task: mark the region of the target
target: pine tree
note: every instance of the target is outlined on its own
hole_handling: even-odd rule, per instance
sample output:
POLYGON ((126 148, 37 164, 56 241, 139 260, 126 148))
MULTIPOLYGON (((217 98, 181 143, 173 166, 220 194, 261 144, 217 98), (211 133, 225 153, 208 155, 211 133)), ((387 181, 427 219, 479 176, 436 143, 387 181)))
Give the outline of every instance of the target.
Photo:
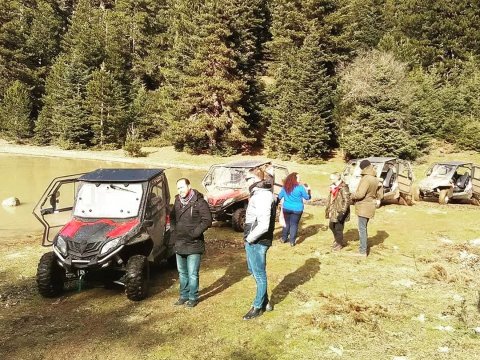
POLYGON ((269 29, 271 21, 271 16, 267 1, 263 0, 233 0, 224 3, 228 17, 229 27, 231 34, 232 50, 235 52, 234 59, 237 65, 237 71, 246 87, 240 102, 246 114, 245 118, 249 126, 249 132, 259 140, 264 135, 265 129, 265 120, 262 116, 262 108, 265 101, 264 85, 261 80, 261 76, 265 73, 265 63, 267 59, 267 53, 266 44, 271 35, 269 29))
POLYGON ((71 62, 65 57, 59 57, 53 67, 51 73, 47 79, 46 88, 46 95, 44 99, 45 104, 39 116, 36 126, 36 138, 38 142, 43 143, 51 141, 68 148, 81 145, 89 145, 90 143, 92 134, 87 116, 87 111, 85 102, 86 90, 86 85, 89 80, 89 73, 88 69, 84 64, 71 62))
POLYGON ((342 96, 337 114, 340 118, 341 129, 341 137, 340 142, 347 157, 386 156, 398 156, 402 158, 413 158, 417 155, 415 139, 411 138, 408 131, 410 120, 409 109, 411 101, 410 87, 407 80, 405 64, 396 61, 391 54, 387 54, 376 51, 372 51, 356 58, 354 62, 347 67, 342 74, 340 92, 342 96))
POLYGON ((30 17, 30 13, 28 9, 22 1, 14 0, 2 0, 0 3, 0 99, 14 81, 18 80, 29 85, 32 81, 32 75, 30 70, 27 65, 27 55, 24 50, 30 17))
POLYGON ((62 17, 61 11, 53 5, 51 1, 38 0, 35 7, 30 10, 32 18, 26 38, 24 51, 28 56, 28 64, 34 73, 35 80, 32 92, 34 100, 35 113, 41 104, 41 98, 44 94, 44 82, 49 70, 53 63, 54 59, 60 52, 60 43, 66 23, 66 18, 62 17))
POLYGON ((97 145, 101 148, 107 145, 111 145, 119 147, 123 144, 126 132, 126 104, 122 93, 120 84, 115 79, 112 74, 102 69, 92 72, 91 78, 86 87, 87 92, 85 101, 88 109, 88 121, 90 122, 93 135, 91 142, 97 145))
POLYGON ((312 1, 301 2, 290 0, 281 0, 272 5, 273 22, 272 27, 272 40, 269 44, 274 63, 273 70, 274 81, 269 90, 269 102, 264 114, 271 122, 264 142, 271 153, 284 157, 295 156, 306 159, 326 156, 334 142, 334 126, 331 114, 333 107, 333 97, 335 85, 335 69, 337 64, 345 55, 348 46, 339 46, 338 50, 329 45, 342 35, 336 13, 339 9, 339 4, 335 1, 312 1))
POLYGON ((166 53, 170 47, 172 39, 167 34, 170 19, 167 15, 168 13, 170 0, 116 0, 115 12, 121 15, 121 23, 119 24, 125 33, 125 38, 129 44, 123 48, 129 50, 129 58, 132 77, 143 82, 148 90, 154 90, 160 86, 163 81, 163 76, 160 69, 164 66, 166 53))
POLYGON ((246 87, 245 83, 238 74, 235 53, 229 45, 230 32, 226 23, 224 9, 217 0, 207 0, 195 2, 179 2, 175 8, 178 12, 172 29, 176 34, 176 41, 173 46, 171 59, 176 61, 172 61, 167 73, 171 81, 169 97, 174 100, 170 111, 173 141, 176 148, 194 152, 231 153, 241 150, 242 144, 253 141, 245 135, 249 129, 245 119, 246 114, 241 104, 242 95, 246 87), (191 28, 181 21, 187 18, 193 26, 191 28))
POLYGON ((388 27, 392 29, 391 35, 395 39, 396 45, 391 50, 397 49, 400 51, 405 44, 409 49, 407 53, 416 60, 415 64, 422 65, 425 69, 435 64, 445 75, 460 62, 468 59, 472 55, 476 57, 480 56, 480 48, 477 43, 480 35, 480 23, 477 18, 480 11, 480 2, 468 0, 449 1, 445 0, 410 0, 404 1, 392 2, 386 9, 385 19, 389 20, 388 27))
POLYGON ((32 136, 32 123, 30 118, 31 104, 29 91, 26 85, 17 80, 6 90, 3 100, 0 104, 0 123, 7 136, 19 142, 32 136))
POLYGON ((66 55, 70 61, 83 64, 91 71, 98 68, 104 62, 105 56, 105 25, 104 10, 97 7, 92 6, 90 0, 79 0, 74 9, 69 28, 62 41, 62 47, 64 55, 66 55))

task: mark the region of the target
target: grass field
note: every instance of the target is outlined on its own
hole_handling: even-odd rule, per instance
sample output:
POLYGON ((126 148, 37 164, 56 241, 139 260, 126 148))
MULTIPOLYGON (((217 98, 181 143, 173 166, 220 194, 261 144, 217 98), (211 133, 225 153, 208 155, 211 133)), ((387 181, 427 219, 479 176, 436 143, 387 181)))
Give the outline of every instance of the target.
MULTIPOLYGON (((255 292, 255 282, 247 273, 241 236, 225 226, 216 226, 206 231, 207 251, 201 264, 201 303, 194 309, 174 307, 173 303, 178 297, 177 271, 162 267, 153 270, 151 282, 151 295, 144 301, 135 303, 126 299, 121 289, 108 289, 92 286, 79 292, 73 283, 60 299, 43 299, 37 294, 35 283, 36 264, 45 249, 39 246, 39 234, 17 238, 2 239, 0 243, 0 359, 7 359, 338 359, 477 359, 480 351, 480 248, 472 245, 472 240, 480 239, 480 207, 454 204, 443 206, 435 203, 421 202, 410 207, 393 204, 381 207, 369 227, 370 255, 365 261, 349 256, 358 250, 356 216, 352 217, 345 230, 350 245, 339 253, 331 253, 330 248, 333 239, 323 216, 324 207, 307 205, 303 218, 297 246, 293 248, 276 241, 268 252, 267 263, 269 290, 275 309, 250 322, 241 318, 248 310, 255 292)), ((314 196, 322 197, 327 193, 328 173, 344 168, 340 160, 334 159, 322 165, 307 165, 288 163, 290 169, 298 171, 314 190, 314 196)), ((415 172, 419 178, 431 160, 469 158, 480 164, 480 154, 444 154, 437 152, 417 164, 415 172)), ((278 240, 280 227, 275 231, 278 240)))

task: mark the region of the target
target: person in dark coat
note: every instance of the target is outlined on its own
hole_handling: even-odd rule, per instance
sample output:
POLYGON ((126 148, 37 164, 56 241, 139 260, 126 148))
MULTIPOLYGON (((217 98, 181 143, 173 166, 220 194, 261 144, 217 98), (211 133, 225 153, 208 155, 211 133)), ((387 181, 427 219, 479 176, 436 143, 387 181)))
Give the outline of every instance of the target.
POLYGON ((339 173, 334 173, 330 175, 331 185, 326 207, 325 216, 329 221, 329 226, 334 236, 333 251, 338 251, 347 245, 345 244, 343 235, 344 225, 350 218, 350 193, 347 185, 343 181, 339 173))
POLYGON ((198 304, 199 272, 201 257, 205 250, 204 236, 203 233, 212 225, 212 218, 208 204, 201 193, 191 188, 189 179, 182 178, 177 181, 177 186, 178 194, 175 198, 173 209, 170 215, 171 223, 172 238, 176 255, 177 267, 179 273, 180 291, 180 296, 175 305, 185 305, 192 308, 198 304))

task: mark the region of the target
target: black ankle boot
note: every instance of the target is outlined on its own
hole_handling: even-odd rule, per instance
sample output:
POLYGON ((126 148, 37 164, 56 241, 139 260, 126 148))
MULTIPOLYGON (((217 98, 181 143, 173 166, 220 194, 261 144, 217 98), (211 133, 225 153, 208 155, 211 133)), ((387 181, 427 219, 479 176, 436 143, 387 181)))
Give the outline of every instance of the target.
POLYGON ((264 312, 268 312, 273 311, 273 303, 270 301, 269 301, 268 297, 266 297, 262 305, 262 311, 264 312))
POLYGON ((257 309, 253 307, 243 316, 244 321, 245 320, 249 320, 257 317, 261 315, 262 313, 262 309, 257 309))

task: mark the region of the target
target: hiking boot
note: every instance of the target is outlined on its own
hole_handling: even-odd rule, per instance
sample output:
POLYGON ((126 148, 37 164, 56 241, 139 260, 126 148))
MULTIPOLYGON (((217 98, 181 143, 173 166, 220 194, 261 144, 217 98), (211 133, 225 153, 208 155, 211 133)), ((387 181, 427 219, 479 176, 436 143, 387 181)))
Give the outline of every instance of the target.
POLYGON ((262 311, 267 312, 273 311, 273 303, 269 302, 268 297, 267 298, 266 297, 262 306, 262 311))
POLYGON ((253 307, 243 316, 243 320, 249 320, 257 317, 261 315, 262 313, 262 309, 257 309, 253 307))
POLYGON ((266 312, 270 312, 273 311, 274 308, 272 303, 268 302, 267 304, 262 307, 262 310, 266 312))
POLYGON ((192 308, 196 306, 197 305, 199 301, 197 300, 188 300, 185 305, 188 307, 192 308))
POLYGON ((174 304, 175 306, 184 305, 188 300, 189 299, 179 298, 174 304))
POLYGON ((296 244, 296 242, 291 242, 290 245, 292 247, 294 247, 296 244))

